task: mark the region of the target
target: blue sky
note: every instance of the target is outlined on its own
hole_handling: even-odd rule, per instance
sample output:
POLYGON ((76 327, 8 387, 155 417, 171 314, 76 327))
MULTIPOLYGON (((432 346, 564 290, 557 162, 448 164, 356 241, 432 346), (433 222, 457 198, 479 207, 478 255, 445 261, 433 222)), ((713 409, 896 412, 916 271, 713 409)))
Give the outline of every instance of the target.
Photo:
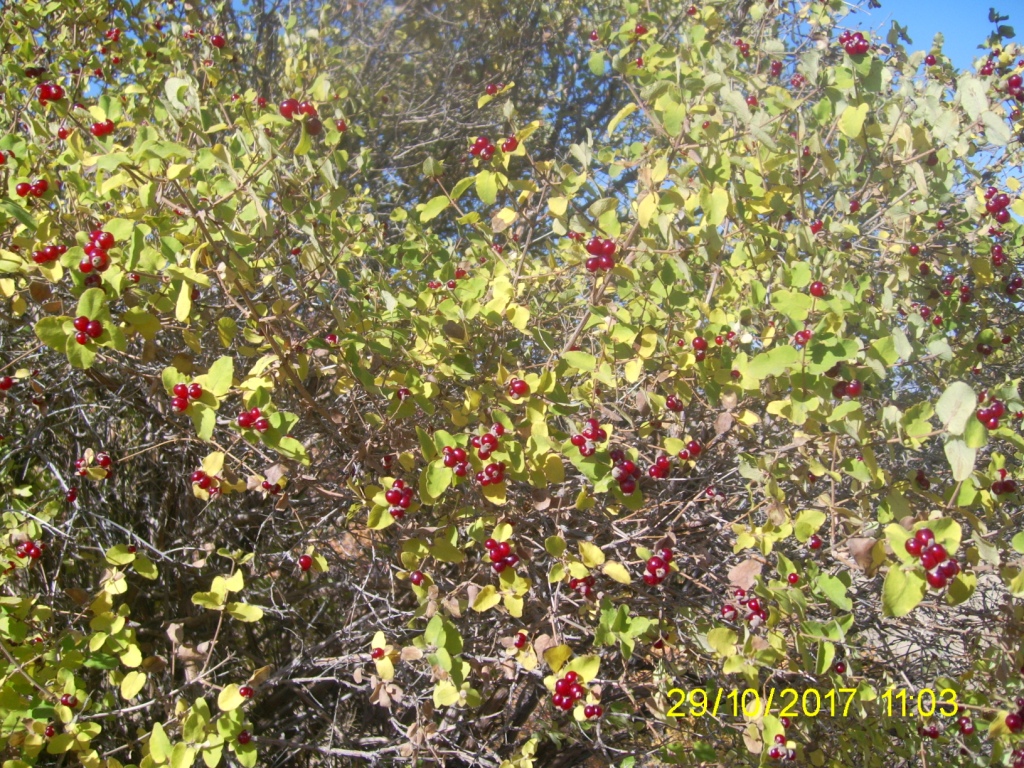
POLYGON ((1010 16, 1010 20, 1003 23, 1014 27, 1017 34, 1014 40, 1019 42, 1024 34, 1024 7, 1019 0, 880 0, 882 8, 869 11, 870 18, 863 16, 858 20, 864 28, 883 33, 888 32, 892 20, 908 28, 908 34, 913 41, 912 50, 926 50, 930 48, 935 34, 941 31, 945 39, 943 50, 957 68, 967 68, 981 52, 976 48, 995 28, 988 20, 989 7, 994 7, 1002 16, 1010 16))

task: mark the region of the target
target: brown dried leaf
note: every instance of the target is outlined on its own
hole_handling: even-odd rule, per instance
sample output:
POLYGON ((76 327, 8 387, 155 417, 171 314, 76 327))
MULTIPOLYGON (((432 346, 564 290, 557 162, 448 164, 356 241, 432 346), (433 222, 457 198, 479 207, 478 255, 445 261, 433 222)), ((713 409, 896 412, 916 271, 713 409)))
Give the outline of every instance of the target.
POLYGON ((875 548, 878 540, 868 537, 857 537, 848 539, 847 543, 850 553, 857 565, 870 576, 876 570, 884 556, 883 552, 878 553, 882 557, 876 557, 875 548))
POLYGON ((417 661, 423 658, 423 653, 420 649, 413 646, 406 646, 408 647, 403 647, 400 653, 400 659, 403 661, 417 661))
POLYGON ((52 296, 52 289, 49 284, 43 281, 32 281, 29 286, 29 293, 34 301, 41 304, 52 296))
POLYGON ((254 671, 248 681, 250 685, 258 686, 265 682, 273 672, 275 668, 274 665, 266 665, 254 671))
POLYGON ((167 629, 166 633, 172 644, 173 645, 178 645, 182 644, 184 636, 183 625, 179 623, 170 623, 167 629))
POLYGON ((734 418, 729 411, 724 411, 716 418, 715 425, 715 430, 716 436, 724 434, 730 430, 732 425, 734 422, 734 418))
POLYGON ((534 489, 532 493, 534 510, 543 511, 548 509, 552 502, 550 494, 545 489, 534 489))
POLYGON ((757 577, 761 574, 763 567, 763 562, 751 558, 741 562, 732 568, 729 572, 728 577, 731 584, 738 588, 749 589, 755 584, 757 577))
POLYGON ((88 592, 79 588, 72 587, 65 590, 65 594, 78 605, 85 605, 91 602, 91 598, 88 592))
POLYGON ((534 650, 538 657, 543 658, 545 651, 560 644, 547 634, 540 634, 534 641, 534 650))

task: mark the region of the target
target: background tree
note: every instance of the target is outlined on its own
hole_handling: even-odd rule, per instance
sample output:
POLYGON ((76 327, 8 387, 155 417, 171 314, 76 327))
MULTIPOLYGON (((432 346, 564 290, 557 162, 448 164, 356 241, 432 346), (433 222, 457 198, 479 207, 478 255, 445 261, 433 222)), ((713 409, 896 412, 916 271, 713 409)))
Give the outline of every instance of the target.
POLYGON ((882 41, 836 2, 607 5, 459 3, 191 5, 21 2, 5 13, 4 235, 0 244, 0 389, 4 572, 0 626, 4 747, 11 767, 74 758, 86 766, 408 764, 524 766, 602 763, 917 765, 924 761, 1022 765, 1020 463, 1020 216, 1021 53, 998 26, 974 72, 955 72, 939 49, 907 51, 896 28, 882 41))

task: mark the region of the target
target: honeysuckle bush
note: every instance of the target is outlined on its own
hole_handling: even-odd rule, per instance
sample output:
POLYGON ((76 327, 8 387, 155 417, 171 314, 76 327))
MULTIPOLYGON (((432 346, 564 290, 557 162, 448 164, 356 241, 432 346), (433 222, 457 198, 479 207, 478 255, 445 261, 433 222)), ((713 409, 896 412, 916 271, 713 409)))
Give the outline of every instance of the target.
POLYGON ((0 623, 4 765, 328 764, 571 765, 597 756, 609 764, 1011 765, 1018 761, 1022 675, 1021 391, 1021 50, 999 16, 972 69, 957 72, 936 42, 913 47, 903 30, 840 2, 666 5, 549 5, 507 25, 490 6, 451 4, 442 22, 423 9, 308 7, 290 18, 245 8, 26 0, 5 10, 0 265, 0 473, 5 563, 0 623), (785 688, 823 702, 820 716, 786 714, 785 688), (702 715, 698 688, 721 708, 702 715))

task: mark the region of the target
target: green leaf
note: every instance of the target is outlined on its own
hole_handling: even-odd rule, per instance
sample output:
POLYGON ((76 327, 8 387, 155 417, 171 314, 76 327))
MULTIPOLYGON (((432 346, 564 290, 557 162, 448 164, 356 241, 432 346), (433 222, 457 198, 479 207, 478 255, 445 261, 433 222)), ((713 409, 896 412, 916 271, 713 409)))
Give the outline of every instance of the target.
POLYGON ((126 701, 135 698, 142 689, 147 681, 147 674, 136 670, 132 670, 125 675, 120 684, 120 694, 126 701))
POLYGON ((233 379, 233 361, 231 357, 226 356, 222 356, 211 365, 205 377, 205 388, 218 398, 224 397, 231 388, 233 379))
POLYGON ((821 592, 838 608, 844 611, 851 611, 853 606, 851 599, 847 596, 847 587, 839 578, 825 574, 821 574, 816 580, 816 585, 821 592))
POLYGON ((882 592, 883 614, 890 617, 899 617, 909 614, 922 600, 926 591, 926 581, 914 573, 906 573, 898 566, 893 565, 889 570, 884 581, 882 592))
POLYGON ((954 481, 961 482, 968 479, 973 472, 977 456, 977 449, 969 447, 964 440, 958 438, 949 440, 944 447, 944 451, 951 468, 954 481))
POLYGON ((189 415, 200 439, 207 441, 211 440, 216 422, 216 415, 215 411, 205 404, 197 401, 193 401, 188 409, 189 415))
POLYGON ((191 768, 194 762, 196 754, 196 749, 183 742, 178 742, 173 748, 170 762, 171 768, 191 768))
POLYGON ((845 108, 839 120, 839 128, 842 133, 848 137, 855 138, 861 134, 865 120, 869 110, 869 105, 865 103, 858 106, 854 106, 850 105, 845 108))
POLYGON ((973 122, 989 108, 989 102, 986 85, 980 80, 969 73, 965 73, 958 79, 957 92, 961 105, 969 117, 973 122))
POLYGON ((704 213, 705 221, 716 227, 721 225, 724 221, 728 212, 729 198, 727 191, 720 187, 710 190, 702 188, 700 195, 700 202, 704 213))
POLYGON ((28 211, 12 200, 4 200, 0 202, 0 209, 9 216, 13 216, 16 219, 31 232, 35 232, 38 225, 28 211))
POLYGON ((607 129, 607 135, 610 136, 614 132, 616 127, 627 117, 635 112, 638 107, 634 102, 629 102, 618 111, 609 123, 607 129))
POLYGON ((44 317, 37 322, 34 328, 37 337, 48 347, 56 351, 64 353, 67 347, 69 336, 64 330, 64 324, 67 318, 59 317, 44 317))
POLYGON ((429 463, 420 478, 420 492, 425 501, 431 502, 439 498, 450 486, 453 476, 452 470, 444 466, 442 460, 438 459, 429 463))
POLYGON ((570 366, 577 369, 592 372, 596 370, 597 366, 597 358, 589 353, 578 351, 569 351, 562 356, 570 366))
POLYGON ((81 296, 78 303, 76 314, 79 316, 85 316, 91 320, 100 319, 105 315, 106 305, 106 294, 102 288, 88 288, 81 296))
POLYGON ((605 57, 602 51, 593 51, 588 60, 588 66, 591 72, 596 76, 603 76, 605 72, 605 57))
POLYGON ((166 763, 170 757, 172 749, 170 741, 161 723, 157 721, 153 726, 150 737, 149 744, 150 755, 153 760, 160 764, 166 763))
POLYGON ((956 381, 949 385, 943 393, 936 404, 935 411, 943 425, 952 435, 962 435, 969 418, 974 414, 977 403, 977 396, 973 389, 967 384, 961 381, 956 381))
POLYGON ((301 123, 301 135, 294 151, 295 155, 300 157, 308 154, 312 146, 312 142, 311 137, 307 129, 305 119, 301 123))
POLYGON ((488 585, 478 593, 471 606, 474 611, 479 612, 485 612, 498 605, 501 601, 501 596, 493 585, 488 585))
POLYGON ((142 555, 138 555, 133 564, 134 571, 140 576, 149 580, 154 580, 158 578, 159 574, 155 564, 147 557, 142 555))
POLYGON ((434 197, 424 205, 420 213, 420 218, 421 222, 427 222, 434 218, 448 207, 450 203, 447 197, 443 195, 439 195, 434 197))
POLYGON ((777 347, 764 353, 759 354, 750 361, 747 367, 747 374, 760 381, 770 376, 782 376, 790 366, 797 365, 800 360, 800 353, 794 348, 788 345, 777 347))
POLYGON ((495 174, 488 170, 481 170, 476 177, 476 181, 477 193, 483 203, 490 205, 495 203, 497 192, 497 182, 495 174))
POLYGON ((217 702, 219 709, 223 712, 229 712, 236 709, 244 704, 246 699, 239 694, 240 686, 234 682, 224 687, 219 693, 217 702))
POLYGON ((249 623, 258 621, 263 618, 264 612, 261 607, 239 602, 229 602, 226 606, 227 612, 234 618, 240 621, 249 623))

